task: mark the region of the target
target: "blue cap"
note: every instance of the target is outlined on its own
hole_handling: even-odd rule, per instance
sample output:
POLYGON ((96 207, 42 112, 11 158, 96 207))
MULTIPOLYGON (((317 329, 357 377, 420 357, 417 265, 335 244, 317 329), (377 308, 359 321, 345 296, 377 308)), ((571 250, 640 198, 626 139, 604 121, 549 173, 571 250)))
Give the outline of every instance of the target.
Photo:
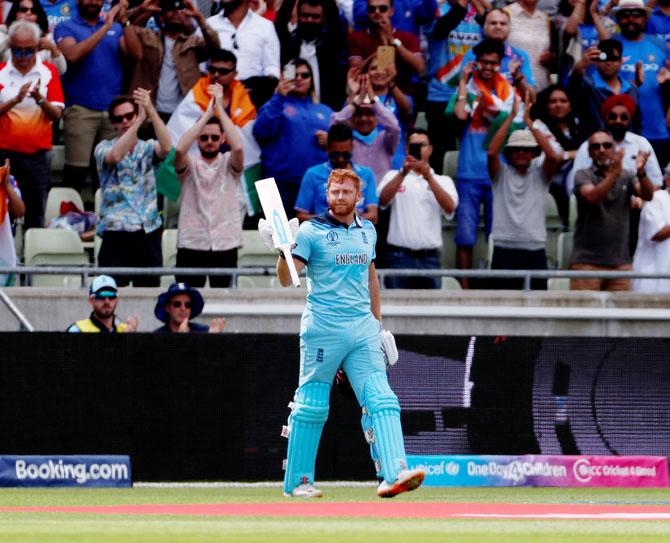
POLYGON ((165 306, 174 295, 181 294, 186 294, 190 296, 192 305, 190 319, 192 319, 200 315, 204 307, 204 301, 198 290, 190 287, 187 283, 180 282, 171 284, 166 292, 161 293, 158 298, 154 311, 156 318, 166 324, 168 320, 168 316, 165 310, 165 306))

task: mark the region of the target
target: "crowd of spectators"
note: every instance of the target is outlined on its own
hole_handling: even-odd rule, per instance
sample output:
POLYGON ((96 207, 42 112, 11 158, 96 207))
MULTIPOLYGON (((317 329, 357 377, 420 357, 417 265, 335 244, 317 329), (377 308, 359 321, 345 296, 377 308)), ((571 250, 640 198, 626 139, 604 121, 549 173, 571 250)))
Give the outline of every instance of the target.
MULTIPOLYGON (((570 267, 576 270, 629 270, 670 273, 670 205, 663 172, 670 160, 670 1, 604 0, 227 0, 14 0, 1 5, 0 56, 0 161, 5 164, 0 185, 0 218, 25 216, 25 228, 44 226, 45 202, 51 184, 50 151, 61 140, 65 150, 64 184, 79 189, 101 187, 102 196, 96 232, 103 239, 98 259, 101 266, 162 266, 159 184, 170 171, 181 187, 177 267, 236 267, 245 215, 252 213, 250 191, 254 177, 274 177, 288 214, 306 221, 326 208, 324 185, 332 169, 351 169, 362 179, 358 213, 378 225, 377 267, 439 269, 441 250, 455 251, 457 268, 473 267, 473 249, 482 235, 493 240, 492 269, 547 269, 544 199, 551 193, 567 230, 571 196, 576 197, 577 217, 570 267), (443 247, 443 218, 455 221, 455 247, 443 247), (445 152, 459 150, 454 180, 443 172, 445 152), (420 112, 427 129, 415 126, 420 112)), ((572 280, 571 289, 670 291, 669 281, 572 280)), ((440 288, 440 280, 388 277, 389 288, 440 288)), ((158 286, 155 276, 116 277, 118 285, 158 286)), ((210 286, 228 287, 230 278, 212 276, 210 286)), ((521 288, 520 283, 501 281, 492 288, 521 288)), ((204 276, 188 278, 195 287, 205 285, 204 276)), ((546 288, 546 282, 536 281, 532 288, 546 288)), ((2 262, 15 262, 3 253, 2 262)))

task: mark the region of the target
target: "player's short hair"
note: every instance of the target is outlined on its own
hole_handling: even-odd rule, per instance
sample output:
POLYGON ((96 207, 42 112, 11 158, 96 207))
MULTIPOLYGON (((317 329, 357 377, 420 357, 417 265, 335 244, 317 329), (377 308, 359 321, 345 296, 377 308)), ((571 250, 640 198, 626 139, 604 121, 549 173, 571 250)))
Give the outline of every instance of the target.
POLYGON ((108 107, 108 114, 111 119, 114 115, 114 112, 117 107, 121 105, 126 103, 130 103, 133 107, 135 114, 138 114, 139 108, 137 104, 134 100, 132 96, 128 95, 119 95, 114 98, 110 103, 108 107))
POLYGON ((422 128, 416 128, 416 127, 408 130, 406 138, 406 141, 409 141, 410 137, 417 134, 419 135, 423 135, 427 138, 429 143, 431 143, 430 137, 427 130, 422 128))
POLYGON ((472 51, 477 59, 486 54, 496 54, 501 61, 504 56, 504 47, 503 43, 497 40, 486 38, 480 42, 480 43, 473 47, 472 51))
POLYGON ((347 125, 342 123, 338 123, 331 126, 328 131, 328 144, 335 142, 343 142, 348 141, 353 139, 353 134, 352 129, 347 125))
POLYGON ((360 178, 354 171, 346 169, 333 169, 328 178, 327 187, 329 190, 331 183, 342 183, 348 180, 353 181, 357 191, 360 191, 360 178))
POLYGON ((217 125, 221 131, 222 132, 224 131, 223 128, 222 124, 218 117, 214 116, 213 116, 205 123, 205 127, 207 125, 217 125))

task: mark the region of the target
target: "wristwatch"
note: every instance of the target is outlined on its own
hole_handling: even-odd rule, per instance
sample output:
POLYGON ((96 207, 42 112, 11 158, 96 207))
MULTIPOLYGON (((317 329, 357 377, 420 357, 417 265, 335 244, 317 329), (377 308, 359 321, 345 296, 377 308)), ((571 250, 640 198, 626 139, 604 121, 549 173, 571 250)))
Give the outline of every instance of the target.
POLYGON ((392 45, 397 48, 401 46, 402 44, 402 43, 398 38, 394 38, 392 41, 392 45))

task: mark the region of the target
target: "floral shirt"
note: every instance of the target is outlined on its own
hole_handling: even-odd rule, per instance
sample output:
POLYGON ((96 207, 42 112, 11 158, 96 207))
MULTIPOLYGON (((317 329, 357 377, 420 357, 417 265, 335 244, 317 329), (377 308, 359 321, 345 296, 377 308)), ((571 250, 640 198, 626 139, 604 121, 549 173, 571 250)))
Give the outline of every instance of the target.
POLYGON ((117 138, 102 141, 96 146, 94 154, 99 174, 102 193, 102 199, 97 227, 98 234, 108 231, 118 231, 131 232, 143 230, 148 233, 158 229, 162 223, 158 213, 156 183, 154 171, 155 162, 154 151, 154 140, 138 140, 133 149, 117 164, 105 164, 104 158, 116 142, 117 138))

